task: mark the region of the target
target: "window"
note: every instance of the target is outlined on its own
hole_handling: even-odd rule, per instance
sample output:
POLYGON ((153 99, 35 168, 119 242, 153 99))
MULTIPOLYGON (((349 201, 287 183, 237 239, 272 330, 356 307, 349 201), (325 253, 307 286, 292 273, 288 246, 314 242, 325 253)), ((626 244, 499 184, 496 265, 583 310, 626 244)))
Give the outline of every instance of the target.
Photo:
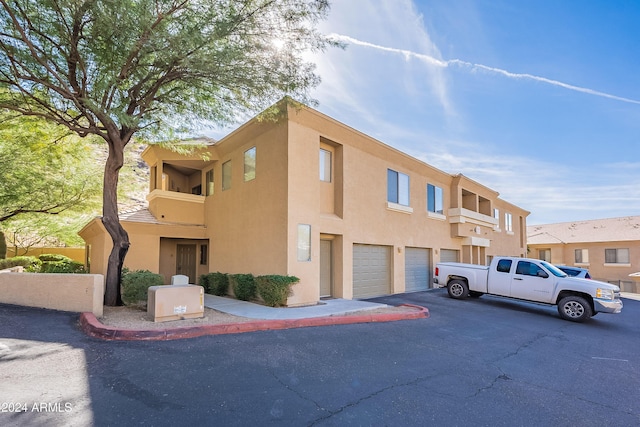
POLYGON ((618 249, 605 249, 605 263, 610 264, 630 264, 629 249, 627 248, 620 248, 618 249))
POLYGON ((499 209, 494 209, 494 215, 493 215, 495 220, 496 219, 498 223, 497 225, 499 226, 500 213, 499 209))
POLYGON ((332 170, 331 162, 332 158, 332 154, 330 151, 320 148, 319 163, 320 180, 324 182, 332 182, 331 176, 332 170))
POLYGON ((256 175, 256 147, 252 147, 244 153, 244 182, 249 181, 255 179, 256 175))
POLYGON ((214 172, 212 168, 211 170, 207 171, 205 175, 206 187, 206 196, 208 196, 213 195, 214 191, 214 172))
POLYGON ((429 184, 427 186, 427 210, 434 213, 443 214, 443 192, 442 188, 429 184))
POLYGON ((208 245, 204 244, 200 246, 200 265, 207 265, 208 261, 208 245))
POLYGON ((231 162, 230 160, 222 164, 222 191, 227 190, 231 188, 231 180, 232 176, 231 171, 231 162))
POLYGON ((503 260, 499 260, 496 269, 499 272, 505 273, 509 273, 511 268, 512 262, 512 260, 502 259, 503 260))
POLYGON ((405 206, 409 206, 409 176, 405 174, 389 169, 388 170, 388 202, 399 204, 405 206))
POLYGON ((549 262, 551 262, 551 250, 549 249, 540 249, 538 259, 543 260, 549 262))
POLYGON ((307 224, 298 224, 297 249, 297 257, 298 261, 304 262, 311 261, 311 226, 307 224))
POLYGON ((589 260, 588 249, 576 249, 575 252, 575 263, 577 264, 586 263, 584 264, 589 263, 589 260))
POLYGON ((527 261, 518 261, 516 270, 516 274, 534 276, 544 277, 548 277, 548 275, 545 271, 535 264, 527 261))
POLYGON ((512 214, 508 213, 505 213, 505 230, 508 232, 513 232, 512 219, 512 214))

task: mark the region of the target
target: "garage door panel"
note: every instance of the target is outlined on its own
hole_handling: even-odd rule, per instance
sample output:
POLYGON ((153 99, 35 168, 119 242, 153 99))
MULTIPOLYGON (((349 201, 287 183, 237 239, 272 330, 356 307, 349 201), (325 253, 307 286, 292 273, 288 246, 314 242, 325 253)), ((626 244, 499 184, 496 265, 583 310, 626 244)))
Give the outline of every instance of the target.
POLYGON ((387 246, 369 245, 354 244, 353 251, 353 294, 354 298, 365 298, 389 294, 391 281, 391 247, 387 246))
POLYGON ((410 292, 427 290, 429 288, 430 280, 430 250, 425 248, 406 248, 405 253, 405 291, 410 292))

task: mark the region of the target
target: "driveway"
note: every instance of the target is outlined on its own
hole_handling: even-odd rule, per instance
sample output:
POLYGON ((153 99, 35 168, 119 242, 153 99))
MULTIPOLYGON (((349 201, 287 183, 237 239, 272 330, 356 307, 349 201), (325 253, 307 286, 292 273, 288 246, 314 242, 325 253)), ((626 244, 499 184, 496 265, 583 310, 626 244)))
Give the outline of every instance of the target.
POLYGON ((109 342, 86 337, 74 325, 77 315, 0 305, 0 404, 25 404, 26 410, 16 413, 0 412, 0 425, 176 425, 197 424, 233 426, 274 425, 280 426, 411 425, 628 426, 640 425, 640 339, 640 301, 626 299, 624 311, 618 315, 599 314, 587 323, 579 324, 560 320, 555 308, 487 297, 462 301, 449 299, 444 289, 373 299, 392 304, 409 303, 429 307, 431 318, 376 324, 343 325, 204 337, 169 342, 109 342))

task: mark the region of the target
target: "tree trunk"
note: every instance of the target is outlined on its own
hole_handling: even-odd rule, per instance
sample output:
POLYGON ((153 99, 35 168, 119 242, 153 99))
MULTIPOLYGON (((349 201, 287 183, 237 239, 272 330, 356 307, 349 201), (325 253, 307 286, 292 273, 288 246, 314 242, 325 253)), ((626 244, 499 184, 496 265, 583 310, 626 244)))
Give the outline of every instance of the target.
POLYGON ((102 221, 113 242, 113 247, 108 260, 105 288, 104 305, 109 306, 117 306, 122 305, 120 283, 123 263, 130 245, 128 234, 121 225, 119 221, 117 195, 119 172, 124 163, 124 147, 127 143, 123 141, 109 141, 109 154, 105 165, 103 195, 103 216, 102 221))
POLYGON ((4 259, 6 258, 7 250, 6 240, 3 231, 0 230, 0 259, 4 259))

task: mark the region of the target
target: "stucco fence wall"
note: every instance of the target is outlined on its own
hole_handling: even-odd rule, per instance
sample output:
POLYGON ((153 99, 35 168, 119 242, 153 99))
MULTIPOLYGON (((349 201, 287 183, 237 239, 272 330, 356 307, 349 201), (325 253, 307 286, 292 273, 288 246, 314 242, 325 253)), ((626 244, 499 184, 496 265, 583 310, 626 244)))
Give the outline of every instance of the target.
POLYGON ((37 257, 43 254, 57 254, 66 256, 76 261, 84 264, 86 251, 84 247, 34 247, 27 249, 17 248, 14 246, 8 246, 6 255, 7 257, 22 256, 32 256, 37 257))
POLYGON ((91 312, 98 317, 103 316, 104 279, 102 275, 96 274, 69 274, 47 273, 29 273, 15 272, 11 269, 0 271, 0 302, 9 304, 76 312, 91 312))

